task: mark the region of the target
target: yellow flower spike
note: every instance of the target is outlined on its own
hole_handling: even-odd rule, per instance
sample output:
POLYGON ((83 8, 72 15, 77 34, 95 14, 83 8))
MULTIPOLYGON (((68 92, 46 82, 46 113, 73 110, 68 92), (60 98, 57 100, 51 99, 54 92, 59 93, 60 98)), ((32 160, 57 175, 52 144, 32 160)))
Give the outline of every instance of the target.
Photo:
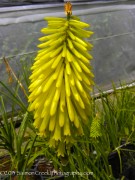
POLYGON ((43 37, 39 38, 40 43, 38 46, 39 50, 33 64, 31 68, 32 74, 29 79, 31 83, 30 82, 29 90, 30 94, 28 99, 29 105, 30 103, 28 110, 34 112, 34 121, 33 125, 37 128, 38 134, 40 136, 44 136, 48 139, 48 143, 49 147, 56 148, 56 152, 58 153, 58 156, 64 156, 65 148, 71 147, 74 142, 77 136, 83 135, 83 126, 88 122, 90 114, 91 105, 91 101, 90 92, 92 89, 92 85, 94 84, 92 79, 94 75, 91 71, 91 67, 90 62, 92 58, 88 51, 92 49, 94 46, 85 40, 93 34, 93 32, 84 29, 89 27, 89 23, 81 22, 79 18, 72 16, 72 6, 70 2, 67 2, 65 5, 66 18, 52 17, 46 17, 45 20, 48 21, 48 26, 42 29, 43 37))

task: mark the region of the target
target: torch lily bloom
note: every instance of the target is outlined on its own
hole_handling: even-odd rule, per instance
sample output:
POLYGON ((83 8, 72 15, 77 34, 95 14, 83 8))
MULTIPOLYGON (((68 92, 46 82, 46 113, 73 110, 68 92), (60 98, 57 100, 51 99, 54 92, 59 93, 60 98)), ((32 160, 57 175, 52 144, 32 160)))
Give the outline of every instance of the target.
POLYGON ((92 80, 94 76, 91 70, 90 59, 91 61, 92 57, 88 51, 92 49, 93 45, 83 39, 90 37, 93 33, 93 32, 83 29, 89 27, 89 24, 82 22, 76 18, 72 16, 72 5, 68 2, 65 6, 65 10, 68 18, 50 17, 46 17, 45 20, 48 21, 48 27, 41 29, 41 33, 46 34, 38 40, 42 42, 38 46, 39 50, 35 59, 35 61, 32 67, 32 73, 30 77, 31 83, 29 87, 29 93, 30 91, 29 100, 29 111, 34 111, 34 125, 37 129, 40 136, 44 136, 50 139, 48 143, 52 147, 57 148, 58 155, 64 156, 65 148, 66 145, 74 142, 75 137, 79 135, 83 135, 83 129, 82 125, 87 123, 89 119, 90 111, 90 100, 91 102, 90 92, 92 89, 93 82, 92 80))

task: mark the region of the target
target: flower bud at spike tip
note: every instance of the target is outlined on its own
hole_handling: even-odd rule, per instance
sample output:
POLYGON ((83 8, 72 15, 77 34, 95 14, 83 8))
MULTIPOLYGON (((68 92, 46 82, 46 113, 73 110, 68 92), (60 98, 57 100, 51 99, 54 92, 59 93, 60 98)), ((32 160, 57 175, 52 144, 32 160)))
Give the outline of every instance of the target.
POLYGON ((80 21, 78 17, 72 16, 72 6, 70 2, 65 3, 65 12, 67 16, 66 18, 52 17, 45 17, 45 19, 48 23, 48 26, 42 29, 41 32, 45 35, 40 38, 40 44, 37 46, 41 49, 38 52, 31 69, 32 71, 30 78, 31 83, 29 87, 29 91, 30 93, 28 101, 30 103, 28 110, 33 111, 34 115, 34 125, 38 132, 38 136, 44 136, 48 139, 48 143, 49 147, 55 148, 58 153, 58 156, 64 156, 64 148, 70 144, 71 146, 75 140, 77 136, 83 135, 83 125, 85 126, 89 119, 90 101, 91 101, 90 92, 92 88, 91 85, 94 84, 92 80, 93 74, 91 71, 91 66, 90 62, 92 58, 88 51, 91 50, 92 45, 85 40, 92 32, 88 30, 85 30, 85 28, 89 27, 89 24, 80 21))
POLYGON ((71 19, 70 18, 72 14, 72 4, 70 2, 66 2, 64 7, 65 9, 65 14, 67 15, 67 19, 71 19))

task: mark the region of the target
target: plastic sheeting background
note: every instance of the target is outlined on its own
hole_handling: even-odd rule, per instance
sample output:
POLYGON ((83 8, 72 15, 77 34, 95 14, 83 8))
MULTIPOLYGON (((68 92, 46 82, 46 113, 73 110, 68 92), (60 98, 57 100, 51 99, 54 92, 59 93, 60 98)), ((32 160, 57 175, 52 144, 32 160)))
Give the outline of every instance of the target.
MULTIPOLYGON (((120 81, 128 82, 129 83, 135 81, 135 13, 135 6, 134 2, 125 4, 124 3, 98 3, 94 4, 88 3, 80 3, 73 5, 73 15, 78 15, 82 21, 89 23, 91 25, 90 29, 94 31, 94 35, 88 40, 95 46, 91 53, 95 59, 92 62, 93 69, 95 76, 95 84, 101 88, 105 90, 112 88, 112 82, 119 85, 120 81)), ((42 36, 39 30, 48 24, 42 19, 46 16, 52 16, 63 17, 65 16, 63 8, 63 4, 53 4, 55 5, 43 4, 45 5, 9 7, 0 8, 0 80, 5 83, 8 83, 8 76, 6 72, 5 66, 3 63, 3 56, 7 57, 11 66, 18 75, 20 71, 20 62, 25 62, 27 67, 34 58, 37 50, 38 38, 42 36)))

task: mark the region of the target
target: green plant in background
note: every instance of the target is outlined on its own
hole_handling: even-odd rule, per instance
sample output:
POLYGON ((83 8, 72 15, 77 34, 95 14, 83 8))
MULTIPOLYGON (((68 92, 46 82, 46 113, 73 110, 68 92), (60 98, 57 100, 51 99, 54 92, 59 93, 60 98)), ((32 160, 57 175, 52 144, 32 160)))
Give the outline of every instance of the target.
MULTIPOLYGON (((29 171, 35 159, 39 154, 35 153, 35 147, 36 133, 35 133, 32 125, 31 124, 33 117, 30 113, 27 112, 27 106, 24 101, 24 98, 27 98, 27 91, 23 85, 21 81, 24 80, 27 85, 28 79, 28 68, 22 64, 22 75, 19 79, 9 64, 7 59, 5 58, 4 57, 4 62, 6 65, 6 70, 8 74, 8 81, 9 85, 5 84, 4 83, 0 81, 0 83, 2 90, 0 91, 1 95, 0 100, 0 146, 1 154, 3 155, 5 154, 10 157, 8 163, 10 167, 11 168, 7 170, 12 170, 16 172, 18 171, 21 172, 29 171), (10 104, 10 113, 8 108, 8 110, 7 111, 7 106, 5 106, 5 102, 8 102, 8 107, 10 104), (18 123, 20 124, 19 128, 16 128, 16 124, 18 127, 18 123), (21 95, 20 93, 20 88, 22 91, 21 95), (14 82, 14 87, 11 83, 13 83, 14 82), (16 81, 15 83, 14 80, 16 81)), ((17 177, 20 180, 25 179, 25 176, 21 175, 17 177)), ((5 167, 3 166, 5 165, 0 163, 0 168, 5 167)))
MULTIPOLYGON (((99 152, 101 156, 101 158, 106 170, 107 173, 109 169, 108 168, 110 167, 108 163, 108 158, 111 153, 118 153, 119 157, 118 161, 120 164, 120 173, 122 173, 124 169, 123 170, 124 167, 123 160, 121 156, 121 152, 123 151, 123 146, 125 146, 129 144, 134 144, 135 140, 135 128, 134 130, 135 123, 134 119, 135 111, 135 93, 134 88, 132 89, 129 88, 123 89, 124 86, 121 86, 121 90, 117 90, 114 86, 113 93, 109 95, 102 92, 101 93, 100 99, 96 103, 96 109, 99 114, 100 114, 99 119, 100 117, 99 123, 100 121, 100 128, 95 126, 95 131, 97 132, 99 131, 97 140, 92 143, 97 152, 99 152)), ((129 153, 130 152, 130 148, 125 150, 129 153)), ((131 156, 128 156, 130 160, 131 160, 131 156)), ((135 153, 134 149, 132 151, 135 153)))
POLYGON ((108 138, 111 145, 111 149, 114 149, 121 145, 122 141, 124 143, 133 142, 135 137, 134 125, 135 108, 134 110, 135 104, 135 100, 134 89, 130 89, 116 90, 114 87, 114 93, 111 95, 101 95, 101 102, 102 108, 99 110, 102 112, 100 112, 104 122, 104 126, 106 130, 106 139, 108 138), (107 138, 107 133, 110 136, 108 137, 107 138))
MULTIPOLYGON (((15 123, 13 120, 14 117, 10 117, 10 120, 7 115, 2 96, 1 98, 0 96, 0 106, 1 104, 0 113, 2 114, 2 118, 0 121, 0 127, 1 125, 0 132, 0 149, 2 149, 6 150, 8 155, 10 155, 11 169, 11 170, 15 171, 24 172, 27 170, 25 169, 30 170, 31 167, 34 161, 33 157, 33 153, 34 145, 36 138, 36 134, 32 134, 34 135, 34 137, 30 137, 30 135, 26 135, 26 131, 28 127, 29 122, 28 121, 29 117, 28 113, 24 114, 24 118, 22 115, 22 122, 18 130, 15 127, 15 123)), ((23 175, 17 178, 20 179, 24 179, 23 175)))
POLYGON ((89 120, 89 116, 91 112, 90 107, 91 101, 90 92, 92 88, 93 83, 92 79, 94 75, 91 71, 90 61, 92 57, 88 52, 88 50, 91 50, 93 46, 83 39, 89 37, 94 33, 90 31, 84 30, 84 28, 89 27, 89 24, 82 22, 76 17, 72 17, 72 6, 68 1, 65 6, 65 10, 67 14, 67 18, 47 17, 44 19, 48 21, 48 27, 41 30, 42 34, 43 33, 47 35, 39 39, 42 43, 38 47, 42 49, 39 50, 36 58, 34 63, 32 67, 32 74, 30 77, 31 83, 29 87, 30 94, 28 100, 30 104, 29 111, 34 111, 34 126, 38 129, 40 137, 41 136, 49 137, 49 145, 58 149, 58 155, 64 155, 65 144, 74 143, 74 138, 78 135, 83 135, 83 130, 82 125, 87 123, 89 120))

